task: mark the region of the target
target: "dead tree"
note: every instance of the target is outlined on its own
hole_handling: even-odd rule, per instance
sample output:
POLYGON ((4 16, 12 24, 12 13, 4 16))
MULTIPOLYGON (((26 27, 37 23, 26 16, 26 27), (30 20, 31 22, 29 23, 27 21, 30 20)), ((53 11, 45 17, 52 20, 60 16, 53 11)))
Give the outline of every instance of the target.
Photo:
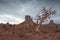
POLYGON ((42 24, 45 20, 50 19, 51 15, 57 14, 56 13, 56 11, 51 9, 51 8, 47 10, 46 8, 43 8, 41 13, 39 13, 43 15, 39 15, 38 13, 37 18, 38 16, 37 20, 39 20, 39 23, 37 29, 36 27, 36 31, 40 31, 39 30, 42 24))

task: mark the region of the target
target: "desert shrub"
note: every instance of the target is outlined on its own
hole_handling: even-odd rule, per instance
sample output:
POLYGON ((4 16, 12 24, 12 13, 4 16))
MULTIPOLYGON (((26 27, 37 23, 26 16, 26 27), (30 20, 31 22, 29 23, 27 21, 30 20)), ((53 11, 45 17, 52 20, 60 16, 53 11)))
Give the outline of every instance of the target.
POLYGON ((4 25, 3 24, 3 29, 4 27, 6 31, 7 29, 5 25, 4 25))
POLYGON ((60 40, 60 37, 58 37, 57 40, 60 40))
POLYGON ((56 30, 55 32, 60 32, 60 30, 56 30))

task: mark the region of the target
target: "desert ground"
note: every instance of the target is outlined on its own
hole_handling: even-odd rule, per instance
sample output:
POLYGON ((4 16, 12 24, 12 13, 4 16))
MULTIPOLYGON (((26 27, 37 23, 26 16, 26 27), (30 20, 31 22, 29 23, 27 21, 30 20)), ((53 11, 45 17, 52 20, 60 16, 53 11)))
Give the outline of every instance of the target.
POLYGON ((6 28, 3 27, 4 24, 0 24, 0 40, 60 40, 60 29, 58 27, 59 27, 60 27, 60 26, 58 26, 57 24, 57 29, 56 26, 53 26, 49 25, 51 26, 47 25, 43 25, 46 27, 42 27, 39 32, 36 32, 34 28, 34 27, 29 26, 25 25, 23 27, 23 24, 19 25, 21 24, 17 25, 9 25, 5 24, 6 26, 6 28))
POLYGON ((1 22, 0 27, 0 40, 60 40, 60 24, 56 24, 52 21, 49 22, 49 24, 43 25, 42 24, 42 28, 41 26, 39 32, 38 32, 35 30, 38 25, 38 24, 35 23, 31 20, 32 21, 26 20, 25 21, 21 23, 16 25, 12 25, 8 23, 6 24, 2 24, 1 22))

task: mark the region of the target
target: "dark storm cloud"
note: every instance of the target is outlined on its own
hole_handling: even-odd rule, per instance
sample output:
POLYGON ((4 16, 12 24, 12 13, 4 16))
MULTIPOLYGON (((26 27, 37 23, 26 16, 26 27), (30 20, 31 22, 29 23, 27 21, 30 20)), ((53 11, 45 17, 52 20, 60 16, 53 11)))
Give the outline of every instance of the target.
POLYGON ((60 2, 60 0, 48 0, 50 1, 47 0, 47 2, 49 2, 55 4, 59 4, 60 2))
POLYGON ((60 4, 60 0, 46 0, 52 2, 57 2, 58 3, 59 2, 60 4))
POLYGON ((60 2, 60 0, 35 0, 37 1, 41 1, 52 2, 60 2))
POLYGON ((60 0, 0 0, 0 15, 12 15, 23 19, 25 15, 37 16, 35 15, 38 14, 43 7, 44 6, 50 8, 48 7, 52 7, 52 8, 57 10, 57 15, 54 17, 56 17, 60 16, 59 13, 60 13, 59 9, 60 11, 60 3, 59 5, 60 1, 60 0))
MULTIPOLYGON (((0 0, 0 3, 1 5, 0 5, 0 8, 2 8, 0 9, 1 11, 4 11, 8 13, 9 12, 9 13, 12 12, 13 14, 15 14, 14 12, 15 12, 17 9, 25 8, 30 10, 30 8, 33 8, 34 10, 37 9, 40 10, 38 8, 41 8, 41 6, 55 6, 56 4, 60 2, 59 0, 0 0), (55 2, 57 2, 55 3, 55 2), (51 4, 50 3, 51 3, 51 4), (1 9, 2 9, 2 10, 1 9)), ((16 13, 18 15, 19 13, 16 13)))
POLYGON ((32 0, 7 0, 5 1, 5 0, 0 0, 0 1, 2 5, 0 5, 0 7, 2 9, 2 11, 4 11, 4 12, 9 12, 8 14, 10 13, 11 14, 10 12, 12 12, 14 14, 16 13, 17 15, 19 15, 19 13, 16 13, 15 11, 16 11, 17 9, 21 9, 22 8, 23 11, 25 7, 27 11, 27 7, 28 9, 33 8, 33 9, 36 8, 36 3, 37 3, 36 1, 33 0, 33 1, 32 0), (35 6, 35 7, 34 6, 35 6), (14 12, 15 12, 15 13, 14 12))

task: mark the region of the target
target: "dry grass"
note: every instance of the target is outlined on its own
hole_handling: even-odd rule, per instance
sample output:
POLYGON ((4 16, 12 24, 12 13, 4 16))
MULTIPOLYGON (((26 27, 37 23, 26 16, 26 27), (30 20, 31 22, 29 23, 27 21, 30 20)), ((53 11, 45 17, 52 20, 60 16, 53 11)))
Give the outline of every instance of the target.
MULTIPOLYGON (((60 40, 60 35, 59 37, 60 33, 60 32, 54 32, 56 31, 54 27, 53 26, 51 27, 48 25, 45 26, 40 28, 40 32, 36 32, 34 27, 27 25, 29 26, 25 25, 24 26, 22 25, 17 25, 9 27, 8 28, 6 31, 5 28, 0 26, 1 27, 0 30, 0 40, 53 40, 51 39, 56 40, 60 40)), ((35 24, 35 26, 36 26, 36 25, 35 24)), ((57 27, 57 29, 58 29, 58 28, 57 27)))

